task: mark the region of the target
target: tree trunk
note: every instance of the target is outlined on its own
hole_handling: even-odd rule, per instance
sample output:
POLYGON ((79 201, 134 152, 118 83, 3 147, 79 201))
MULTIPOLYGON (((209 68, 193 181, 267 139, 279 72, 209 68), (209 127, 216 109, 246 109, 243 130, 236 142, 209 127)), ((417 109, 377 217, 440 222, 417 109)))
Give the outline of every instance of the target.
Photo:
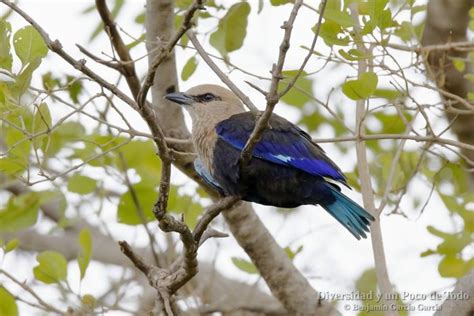
MULTIPOLYGON (((423 45, 433 45, 467 41, 467 28, 470 20, 469 11, 474 5, 474 0, 429 0, 427 18, 422 41, 423 45)), ((474 92, 474 83, 466 79, 464 75, 473 73, 472 63, 466 63, 466 68, 464 72, 456 71, 451 58, 466 58, 468 53, 464 50, 434 50, 427 55, 426 62, 431 77, 436 83, 439 88, 467 100, 468 92, 474 92)), ((468 299, 448 299, 441 305, 441 310, 434 314, 438 316, 458 315, 463 316, 474 314, 474 270, 470 273, 457 281, 454 291, 450 293, 453 297, 457 294, 468 294, 468 299)), ((474 112, 463 114, 450 112, 450 108, 467 110, 464 105, 450 97, 442 96, 446 107, 446 116, 452 126, 452 130, 463 143, 474 144, 474 112)), ((466 149, 461 149, 461 153, 465 156, 469 174, 470 184, 470 190, 474 192, 474 151, 466 149)))
MULTIPOLYGON (((474 0, 430 0, 428 4, 427 13, 427 17, 422 42, 423 45, 433 45, 467 41, 467 28, 470 20, 469 11, 474 5, 474 0)), ((471 63, 466 63, 466 68, 464 72, 457 71, 454 66, 451 58, 467 58, 467 50, 459 50, 451 49, 449 50, 432 50, 426 57, 426 62, 430 77, 436 83, 439 88, 444 90, 463 99, 467 99, 468 93, 474 91, 474 83, 465 78, 465 74, 473 73, 473 68, 471 63)), ((471 107, 470 113, 462 114, 453 112, 452 109, 469 110, 462 104, 451 97, 441 96, 446 105, 446 117, 452 126, 452 130, 457 136, 460 141, 469 144, 474 144, 474 112, 471 107)), ((474 151, 466 149, 461 149, 461 153, 465 156, 470 175, 471 191, 474 190, 474 151)))

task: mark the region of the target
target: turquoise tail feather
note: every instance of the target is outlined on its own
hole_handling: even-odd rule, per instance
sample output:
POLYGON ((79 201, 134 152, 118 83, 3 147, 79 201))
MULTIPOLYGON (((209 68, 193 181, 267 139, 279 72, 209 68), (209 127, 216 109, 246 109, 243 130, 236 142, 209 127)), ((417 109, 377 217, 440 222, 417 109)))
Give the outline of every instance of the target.
POLYGON ((375 219, 372 215, 353 201, 344 195, 338 190, 336 188, 330 187, 331 190, 336 200, 330 204, 321 204, 322 207, 329 213, 359 240, 367 237, 366 232, 369 232, 370 221, 374 221, 375 219))

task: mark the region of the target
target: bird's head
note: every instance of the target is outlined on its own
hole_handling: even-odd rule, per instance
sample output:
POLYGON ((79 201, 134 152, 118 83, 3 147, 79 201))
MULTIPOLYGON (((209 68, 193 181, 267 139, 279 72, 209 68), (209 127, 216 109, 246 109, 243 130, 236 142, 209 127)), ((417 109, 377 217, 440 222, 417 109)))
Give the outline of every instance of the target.
POLYGON ((189 112, 193 120, 212 120, 221 121, 233 115, 244 111, 243 105, 233 92, 221 86, 209 84, 196 86, 184 92, 175 92, 167 94, 165 98, 180 105, 189 112))

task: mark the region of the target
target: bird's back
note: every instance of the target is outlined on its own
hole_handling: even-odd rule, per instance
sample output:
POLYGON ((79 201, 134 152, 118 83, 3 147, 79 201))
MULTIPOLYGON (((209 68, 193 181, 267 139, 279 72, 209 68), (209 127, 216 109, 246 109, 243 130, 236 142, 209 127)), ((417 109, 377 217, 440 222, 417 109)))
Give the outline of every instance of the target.
POLYGON ((326 183, 322 177, 315 176, 291 167, 280 165, 257 158, 253 157, 241 172, 239 161, 241 152, 221 139, 217 139, 213 154, 213 171, 212 175, 221 186, 227 195, 234 195, 241 196, 243 200, 254 202, 265 205, 270 205, 278 207, 291 208, 306 204, 318 204, 324 201, 329 202, 334 199, 326 183))

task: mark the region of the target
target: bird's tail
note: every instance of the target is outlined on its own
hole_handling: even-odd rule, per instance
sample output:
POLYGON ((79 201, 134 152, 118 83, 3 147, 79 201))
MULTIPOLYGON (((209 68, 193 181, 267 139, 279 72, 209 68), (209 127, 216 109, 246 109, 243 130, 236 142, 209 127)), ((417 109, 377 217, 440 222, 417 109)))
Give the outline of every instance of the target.
POLYGON ((335 198, 335 201, 329 204, 319 204, 328 212, 348 230, 359 240, 367 237, 365 232, 369 232, 370 221, 374 221, 375 219, 372 215, 353 201, 344 195, 337 189, 330 186, 332 192, 335 198))

